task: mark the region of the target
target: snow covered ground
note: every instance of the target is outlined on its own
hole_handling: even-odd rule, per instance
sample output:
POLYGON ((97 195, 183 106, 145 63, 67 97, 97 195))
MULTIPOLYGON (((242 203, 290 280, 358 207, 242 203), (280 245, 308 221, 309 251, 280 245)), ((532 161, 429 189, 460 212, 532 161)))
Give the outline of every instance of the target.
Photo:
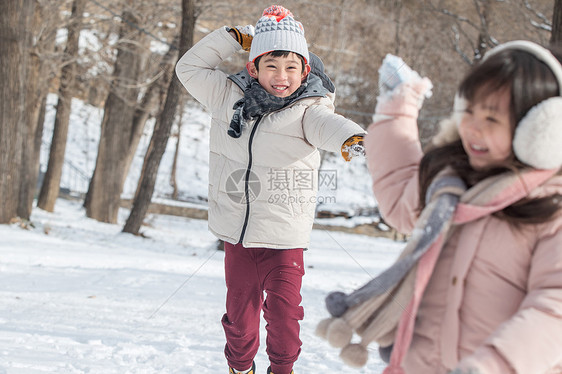
MULTIPOLYGON (((225 288, 223 270, 223 252, 216 250, 216 240, 207 230, 207 221, 158 215, 147 217, 142 237, 120 233, 129 211, 120 210, 118 225, 105 224, 86 218, 82 202, 59 199, 52 214, 35 208, 29 223, 0 226, 0 374, 73 373, 109 374, 227 373, 227 366, 223 351, 225 341, 220 320, 224 312, 225 288)), ((324 305, 324 297, 333 290, 350 291, 363 284, 391 263, 403 245, 389 240, 314 229, 310 250, 305 253, 306 274, 303 283, 303 302, 305 317, 301 324, 302 353, 295 367, 295 373, 381 373, 383 367, 373 346, 368 366, 360 370, 346 367, 338 357, 339 351, 313 334, 317 323, 328 315, 324 305)), ((209 115, 196 106, 184 110, 177 172, 179 195, 182 200, 205 204, 207 193, 209 115)), ((61 186, 75 192, 85 193, 95 165, 103 111, 74 98, 61 186)), ((325 199, 323 209, 351 211, 376 207, 364 159, 345 164, 339 155, 328 155, 321 170, 336 177, 330 185, 320 186, 319 197, 325 199)), ((178 136, 170 140, 160 168, 153 201, 177 204, 169 199, 171 166, 178 136)), ((133 196, 154 122, 149 122, 140 143, 123 191, 124 198, 133 196)), ((56 97, 49 94, 41 156, 42 171, 46 169, 55 113, 56 97)), ((258 373, 264 374, 269 364, 263 345, 256 358, 258 373)), ((365 223, 379 217, 355 217, 365 223)))
MULTIPOLYGON (((105 224, 86 218, 81 203, 58 199, 55 214, 35 209, 26 230, 18 224, 0 226, 0 374, 70 373, 94 373, 99 374, 150 373, 227 373, 227 365, 223 354, 224 336, 220 320, 224 310, 225 289, 223 271, 223 252, 215 250, 216 240, 207 230, 206 221, 167 216, 149 216, 144 231, 146 238, 120 233, 128 212, 122 209, 118 225, 105 224)), ((295 369, 295 373, 381 373, 383 366, 373 345, 368 365, 360 370, 345 366, 338 357, 339 351, 313 334, 318 321, 328 316, 323 301, 328 292, 336 290, 349 291, 361 285, 393 261, 403 244, 384 239, 326 231, 313 230, 311 248, 305 254, 306 273, 302 289, 305 318, 301 325, 303 350, 295 369)), ((256 358, 258 373, 264 373, 269 364, 263 345, 256 358)), ((262 342, 266 340, 262 325, 262 342)))

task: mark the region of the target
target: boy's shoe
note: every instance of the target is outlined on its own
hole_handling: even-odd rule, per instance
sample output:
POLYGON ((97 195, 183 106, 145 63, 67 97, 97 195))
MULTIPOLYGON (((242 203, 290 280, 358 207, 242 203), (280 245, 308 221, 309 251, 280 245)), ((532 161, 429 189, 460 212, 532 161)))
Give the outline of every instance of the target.
MULTIPOLYGON (((250 370, 247 374, 255 374, 255 362, 252 363, 252 368, 250 370)), ((229 374, 236 374, 239 372, 237 371, 231 367, 229 367, 229 374)))
MULTIPOLYGON (((275 374, 271 371, 271 367, 268 367, 267 374, 275 374)), ((294 372, 292 369, 290 374, 294 374, 294 372)))

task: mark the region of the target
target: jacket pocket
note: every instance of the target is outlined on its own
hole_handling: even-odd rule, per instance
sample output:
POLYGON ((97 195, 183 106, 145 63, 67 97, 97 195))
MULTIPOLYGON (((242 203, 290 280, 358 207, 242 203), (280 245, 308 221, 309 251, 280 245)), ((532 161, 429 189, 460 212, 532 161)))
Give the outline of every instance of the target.
POLYGON ((221 177, 224 171, 225 163, 225 158, 219 154, 210 151, 209 158, 209 200, 216 201, 217 199, 220 186, 221 177))
POLYGON ((291 208, 294 217, 298 217, 314 219, 316 203, 316 193, 312 191, 306 191, 297 190, 291 189, 293 190, 289 190, 289 201, 291 208))

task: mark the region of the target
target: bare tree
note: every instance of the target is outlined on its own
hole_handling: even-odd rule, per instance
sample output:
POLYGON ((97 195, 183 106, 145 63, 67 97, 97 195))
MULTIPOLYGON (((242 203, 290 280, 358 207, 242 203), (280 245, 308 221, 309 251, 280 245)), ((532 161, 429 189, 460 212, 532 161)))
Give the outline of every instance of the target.
MULTIPOLYGON (((431 126, 450 113, 450 102, 457 83, 471 63, 489 48, 506 40, 524 38, 543 44, 560 42, 561 0, 469 0, 398 0, 319 0, 314 2, 287 0, 286 6, 303 22, 311 51, 319 54, 326 64, 326 73, 338 81, 337 110, 366 125, 370 119, 376 96, 377 69, 385 53, 399 54, 412 67, 435 81, 434 97, 426 102, 419 122, 431 126), (320 8, 327 17, 316 17, 320 8)), ((86 26, 93 29, 103 47, 80 56, 76 95, 82 99, 95 90, 87 86, 94 81, 87 76, 94 65, 95 89, 100 93, 95 101, 106 105, 96 169, 85 203, 88 215, 107 222, 115 221, 120 201, 120 194, 145 123, 149 116, 164 116, 156 114, 169 89, 163 67, 175 58, 175 51, 161 61, 157 54, 160 74, 147 81, 141 76, 151 71, 143 67, 145 43, 142 34, 169 41, 177 29, 173 26, 177 22, 179 2, 119 1, 100 0, 88 3, 93 10, 86 26), (116 5, 127 6, 126 10, 115 13, 116 5), (113 65, 113 77, 106 75, 113 65), (116 34, 120 38, 112 45, 116 34)), ((20 126, 8 134, 6 125, 0 129, 1 160, 0 177, 1 209, 15 205, 17 214, 26 218, 30 214, 37 170, 43 120, 36 120, 44 110, 46 79, 53 76, 48 65, 59 56, 47 53, 46 26, 52 24, 60 10, 70 8, 71 0, 16 0, 2 3, 2 19, 8 18, 8 10, 25 3, 29 18, 34 9, 54 9, 29 23, 27 38, 32 39, 31 52, 25 56, 29 61, 21 63, 9 74, 25 81, 25 109, 17 116, 20 126), (17 197, 3 192, 15 181, 11 189, 20 193, 17 197), (19 154, 12 153, 16 143, 19 154), (19 170, 14 174, 6 169, 19 170), (24 63, 27 69, 21 74, 24 63)), ((201 15, 199 23, 205 27, 195 33, 197 38, 228 21, 230 25, 254 23, 264 5, 257 0, 241 0, 234 6, 228 2, 207 2, 198 0, 194 2, 201 15)), ((221 67, 228 72, 238 71, 246 55, 238 54, 221 67)), ((1 108, 18 108, 14 94, 6 95, 1 108)), ((11 37, 2 39, 1 51, 9 50, 4 40, 14 41, 11 37)), ((154 171, 147 165, 143 171, 143 177, 154 171)), ((1 79, 2 89, 7 89, 8 80, 1 79)), ((155 137, 150 151, 155 153, 157 143, 155 137)), ((14 54, 2 53, 3 62, 14 54)), ((4 110, 2 118, 13 112, 4 110)), ((19 29, 9 29, 10 35, 19 29)), ((1 66, 5 74, 8 65, 1 66)))
MULTIPOLYGON (((172 166, 172 169, 170 175, 170 184, 172 187, 172 196, 171 194, 172 199, 177 200, 179 192, 178 188, 177 179, 177 169, 179 152, 180 148, 181 138, 181 132, 183 117, 183 110, 180 110, 179 117, 177 124, 177 132, 173 137, 177 138, 175 148, 172 166)), ((184 107, 184 100, 180 99, 179 107, 182 108, 184 107)))
POLYGON ((2 92, 2 98, 0 105, 0 223, 7 223, 16 216, 20 198, 19 189, 22 176, 22 152, 24 129, 26 125, 25 105, 26 83, 27 68, 30 40, 29 28, 33 13, 33 4, 31 0, 13 0, 0 2, 0 84, 2 92))
POLYGON ((554 7, 552 25, 551 36, 550 43, 553 45, 562 44, 562 0, 554 0, 554 7))
MULTIPOLYGON (((147 121, 154 109, 158 112, 159 103, 161 103, 171 79, 171 75, 167 73, 173 66, 177 53, 176 46, 169 49, 160 62, 157 67, 157 73, 152 79, 135 111, 131 133, 127 147, 127 153, 125 163, 125 171, 123 174, 122 186, 124 183, 133 159, 147 121)), ((175 38, 172 44, 174 46, 178 44, 180 38, 175 38)))
POLYGON ((63 59, 63 65, 61 73, 57 108, 47 170, 43 182, 38 199, 38 207, 51 212, 54 210, 55 202, 58 196, 61 177, 65 154, 71 107, 71 102, 73 95, 76 65, 76 60, 78 56, 78 46, 79 37, 82 26, 82 22, 85 5, 85 0, 74 0, 72 6, 72 12, 70 22, 67 28, 68 32, 67 41, 63 59))
POLYGON ((27 64, 26 83, 26 101, 25 105, 26 125, 23 129, 22 164, 22 176, 19 189, 20 197, 18 204, 18 216, 29 220, 31 214, 39 170, 39 159, 42 137, 44 120, 41 116, 49 86, 52 80, 57 58, 55 47, 56 32, 60 25, 59 18, 59 12, 53 12, 52 8, 57 6, 54 0, 48 1, 34 1, 34 9, 33 20, 30 26, 32 39, 29 51, 29 59, 27 64))
MULTIPOLYGON (((182 92, 181 85, 174 73, 174 68, 170 73, 172 73, 171 81, 169 85, 163 110, 158 117, 151 141, 146 154, 140 178, 130 215, 122 231, 137 234, 148 209, 153 193, 159 166, 161 159, 166 147, 170 133, 176 114, 179 98, 182 92)), ((182 0, 182 22, 179 47, 179 59, 193 44, 193 39, 196 19, 195 6, 195 0, 182 0)))
POLYGON ((455 50, 461 57, 463 61, 470 65, 476 60, 480 59, 489 47, 495 46, 494 40, 490 34, 488 24, 492 4, 490 0, 473 0, 472 2, 477 17, 477 21, 466 15, 458 13, 449 9, 435 6, 430 1, 429 6, 435 12, 440 13, 448 17, 453 21, 451 38, 451 42, 455 50), (470 51, 466 51, 465 45, 469 45, 470 51))
POLYGON ((103 222, 116 223, 123 185, 128 149, 127 145, 131 137, 133 122, 139 89, 138 81, 142 66, 141 53, 143 49, 145 35, 136 25, 140 24, 138 16, 132 8, 133 0, 126 0, 126 8, 123 12, 119 38, 117 45, 118 50, 114 68, 114 77, 111 83, 110 92, 105 104, 96 164, 85 202, 87 216, 103 222))

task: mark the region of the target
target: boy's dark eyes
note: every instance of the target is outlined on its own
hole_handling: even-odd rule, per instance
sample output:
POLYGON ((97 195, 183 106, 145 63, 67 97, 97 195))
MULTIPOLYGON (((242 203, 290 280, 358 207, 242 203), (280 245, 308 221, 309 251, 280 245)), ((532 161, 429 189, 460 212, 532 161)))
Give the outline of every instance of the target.
MULTIPOLYGON (((266 68, 271 69, 276 69, 279 68, 275 65, 266 65, 266 68)), ((289 66, 285 68, 288 70, 293 70, 297 69, 297 66, 289 66)))

